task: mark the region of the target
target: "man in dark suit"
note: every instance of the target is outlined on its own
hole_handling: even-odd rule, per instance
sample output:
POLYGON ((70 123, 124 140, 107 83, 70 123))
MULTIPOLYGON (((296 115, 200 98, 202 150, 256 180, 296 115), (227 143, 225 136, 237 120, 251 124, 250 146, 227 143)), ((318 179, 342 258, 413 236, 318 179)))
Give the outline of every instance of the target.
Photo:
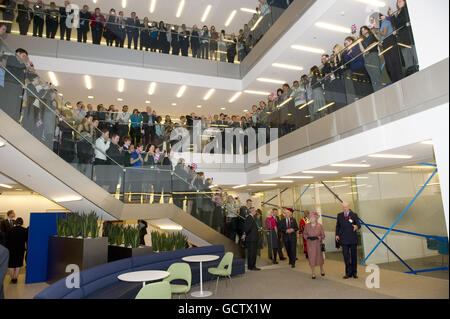
POLYGON ((253 206, 252 200, 251 199, 247 199, 246 204, 246 206, 241 206, 239 210, 239 213, 240 217, 238 223, 237 232, 239 239, 243 234, 243 230, 245 222, 246 219, 249 213, 249 209, 253 206))
POLYGON ((293 269, 295 266, 297 247, 297 233, 299 229, 296 220, 292 217, 293 209, 289 208, 283 208, 283 212, 286 217, 281 221, 280 230, 283 234, 285 247, 289 258, 289 263, 293 269))
POLYGON ((138 48, 139 31, 140 23, 139 19, 136 15, 136 12, 131 12, 131 17, 126 19, 126 29, 128 40, 128 48, 131 49, 132 41, 134 45, 134 49, 137 50, 138 48))
POLYGON ((275 208, 273 210, 273 215, 275 219, 277 225, 277 229, 280 230, 277 232, 278 242, 278 252, 279 258, 280 260, 284 260, 286 259, 283 254, 282 249, 284 241, 283 238, 283 233, 280 231, 281 227, 281 219, 279 215, 278 214, 278 210, 279 209, 275 208))
POLYGON ((261 269, 256 267, 257 250, 258 238, 258 230, 254 216, 256 212, 255 208, 251 207, 253 208, 248 209, 249 213, 245 220, 243 230, 243 234, 241 238, 246 244, 247 252, 247 260, 248 270, 254 270, 256 271, 261 269))
POLYGON ((0 224, 0 232, 3 232, 7 237, 8 232, 14 227, 14 222, 15 214, 14 210, 9 210, 7 213, 7 219, 3 220, 0 224))
POLYGON ((152 108, 150 107, 146 107, 146 112, 142 112, 143 120, 144 136, 145 146, 152 143, 153 139, 155 138, 156 134, 154 123, 156 122, 156 118, 152 113, 152 108))
POLYGON ((31 7, 29 6, 29 2, 30 1, 26 0, 22 4, 18 4, 18 14, 16 20, 17 23, 18 21, 20 33, 22 35, 27 35, 31 21, 33 18, 33 11, 31 7))
POLYGON ((342 278, 347 279, 350 277, 358 278, 357 273, 357 230, 361 228, 359 219, 357 214, 352 211, 349 204, 343 201, 342 205, 344 211, 338 214, 337 218, 336 227, 336 241, 341 245, 345 263, 345 269, 346 275, 342 278))

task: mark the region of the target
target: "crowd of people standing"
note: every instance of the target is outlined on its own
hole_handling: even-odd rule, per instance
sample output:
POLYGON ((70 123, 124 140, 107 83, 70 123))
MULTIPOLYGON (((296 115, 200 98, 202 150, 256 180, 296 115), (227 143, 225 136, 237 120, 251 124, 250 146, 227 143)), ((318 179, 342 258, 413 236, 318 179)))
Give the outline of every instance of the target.
POLYGON ((258 0, 258 5, 252 18, 238 33, 226 34, 225 30, 216 30, 215 26, 207 26, 199 27, 195 24, 189 30, 185 24, 173 25, 160 21, 151 21, 147 16, 140 20, 136 12, 131 12, 130 17, 125 17, 124 11, 117 12, 113 7, 107 14, 101 12, 99 7, 91 12, 88 4, 79 9, 79 24, 68 29, 67 22, 73 25, 75 12, 69 1, 65 1, 63 7, 57 7, 54 1, 47 6, 42 0, 38 0, 33 5, 27 0, 17 4, 16 0, 2 0, 4 7, 0 8, 3 12, 3 20, 12 22, 7 24, 7 33, 11 32, 12 23, 14 19, 19 25, 20 35, 27 35, 31 24, 34 37, 42 37, 44 32, 44 25, 47 38, 55 38, 59 27, 60 39, 70 41, 72 29, 77 29, 77 41, 86 43, 90 31, 93 44, 100 45, 104 37, 108 46, 124 47, 127 39, 127 47, 137 49, 168 54, 188 56, 190 47, 192 57, 234 63, 236 55, 241 62, 267 30, 273 22, 274 16, 271 11, 277 12, 277 17, 281 14, 277 11, 284 11, 293 0, 258 0))

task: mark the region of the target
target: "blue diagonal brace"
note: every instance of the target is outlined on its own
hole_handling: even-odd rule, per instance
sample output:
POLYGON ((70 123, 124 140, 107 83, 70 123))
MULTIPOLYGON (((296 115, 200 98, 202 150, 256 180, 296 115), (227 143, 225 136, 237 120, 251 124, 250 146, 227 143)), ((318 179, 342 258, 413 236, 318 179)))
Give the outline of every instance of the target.
MULTIPOLYGON (((382 240, 383 245, 395 256, 412 272, 414 272, 414 270, 397 254, 383 241, 382 240)), ((360 221, 380 242, 380 237, 363 221, 360 217, 358 217, 360 221)), ((343 202, 338 195, 331 190, 324 182, 320 182, 341 202, 342 203, 343 202)))
POLYGON ((293 205, 293 209, 295 209, 295 207, 298 202, 310 187, 311 185, 312 184, 308 184, 308 185, 305 189, 297 199, 294 203, 293 205))
POLYGON ((407 206, 393 224, 374 247, 371 251, 366 257, 361 264, 362 266, 373 253, 378 247, 380 244, 387 236, 392 230, 395 226, 400 220, 406 212, 412 205, 423 191, 435 175, 437 172, 437 168, 431 175, 425 183, 407 206))
MULTIPOLYGON (((262 206, 267 205, 271 202, 269 201, 271 201, 277 197, 278 197, 278 194, 274 196, 273 197, 266 201, 261 203, 262 206)), ((283 189, 281 192, 280 190, 280 195, 285 192, 288 188, 283 189)), ((279 205, 274 205, 277 206, 279 205)))

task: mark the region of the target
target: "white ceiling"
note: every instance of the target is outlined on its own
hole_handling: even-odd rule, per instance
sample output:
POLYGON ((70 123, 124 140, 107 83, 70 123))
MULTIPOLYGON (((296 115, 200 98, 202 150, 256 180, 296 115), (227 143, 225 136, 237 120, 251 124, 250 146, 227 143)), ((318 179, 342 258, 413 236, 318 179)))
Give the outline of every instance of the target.
MULTIPOLYGON (((251 13, 241 11, 240 8, 247 8, 256 9, 258 2, 257 0, 185 0, 184 8, 180 17, 178 19, 176 16, 180 0, 156 0, 156 4, 154 13, 150 13, 150 8, 151 0, 126 0, 126 9, 122 9, 122 0, 72 0, 71 3, 79 5, 81 7, 87 3, 91 12, 98 6, 103 13, 109 13, 110 8, 114 8, 116 12, 123 11, 125 16, 130 16, 131 12, 135 11, 140 20, 147 16, 152 21, 163 21, 170 24, 186 24, 189 28, 196 24, 200 26, 206 25, 210 26, 215 25, 217 30, 225 29, 227 33, 236 32, 253 17, 251 13), (208 4, 213 6, 206 21, 202 24, 201 19, 208 4), (225 27, 225 23, 229 16, 233 10, 238 10, 229 27, 225 27)), ((56 0, 56 5, 64 6, 64 0, 56 0)))
MULTIPOLYGON (((176 84, 158 83, 153 96, 148 95, 149 82, 145 81, 131 80, 125 80, 125 90, 122 94, 117 91, 118 83, 118 79, 106 77, 95 76, 91 76, 93 89, 89 91, 85 86, 84 75, 56 72, 55 73, 59 83, 58 91, 63 93, 63 100, 70 101, 73 106, 80 100, 87 104, 91 104, 95 107, 99 104, 104 104, 104 106, 114 105, 120 108, 126 104, 131 109, 137 108, 142 111, 148 106, 157 111, 158 115, 169 115, 176 117, 194 112, 199 115, 218 114, 222 112, 229 114, 242 115, 244 109, 252 109, 249 107, 243 107, 257 102, 254 95, 244 94, 233 105, 227 102, 235 93, 234 91, 222 90, 216 89, 214 94, 205 102, 203 98, 210 88, 206 88, 193 86, 188 86, 182 98, 176 97, 178 91, 181 86, 176 84), (117 101, 117 98, 122 98, 123 102, 117 101), (88 96, 94 96, 94 99, 88 99, 88 96), (196 108, 199 104, 203 108, 196 108), (227 110, 220 110, 223 106, 227 110), (146 104, 145 101, 150 101, 150 104, 146 104), (171 105, 176 102, 176 106, 171 105)), ((37 71, 43 79, 50 81, 48 72, 37 71)), ((264 100, 264 96, 260 97, 264 100)))
MULTIPOLYGON (((381 152, 385 154, 409 155, 413 157, 409 159, 398 159, 376 158, 365 156, 342 162, 348 164, 368 164, 371 166, 367 168, 335 167, 330 165, 309 169, 312 171, 338 171, 338 174, 316 174, 297 172, 288 176, 313 176, 313 179, 286 179, 294 181, 293 183, 278 183, 276 187, 247 186, 239 189, 234 189, 229 185, 223 186, 226 190, 237 191, 243 191, 256 192, 268 190, 275 188, 279 188, 290 187, 297 184, 307 184, 322 181, 337 179, 342 180, 342 177, 347 177, 351 176, 365 174, 395 169, 405 171, 404 166, 417 166, 419 162, 425 161, 429 163, 434 162, 434 149, 432 145, 420 143, 409 145, 381 152)), ((275 178, 267 179, 268 181, 273 180, 280 180, 281 175, 275 178)), ((427 170, 431 171, 434 169, 424 166, 423 170, 427 170)), ((254 183, 261 183, 265 180, 262 180, 254 183)))
MULTIPOLYGON (((145 109, 145 100, 151 100, 150 105, 160 113, 176 116, 193 112, 204 115, 220 113, 243 115, 244 110, 249 110, 253 104, 267 98, 263 96, 257 96, 243 93, 239 99, 232 104, 227 103, 236 91, 217 90, 211 99, 205 102, 203 98, 209 88, 188 86, 185 95, 180 99, 175 98, 180 84, 159 84, 155 96, 147 96, 149 82, 126 80, 126 91, 120 95, 117 91, 117 78, 93 76, 94 88, 89 91, 84 86, 83 76, 78 74, 56 73, 60 84, 59 91, 64 93, 64 98, 74 104, 77 100, 82 100, 88 103, 120 106, 126 104, 132 108, 145 109), (88 95, 94 96, 95 100, 87 100, 88 95), (123 98, 123 102, 117 102, 118 97, 123 98), (198 109, 196 105, 202 105, 202 109, 198 109), (220 110, 223 106, 227 110, 220 110), (170 104, 177 103, 175 107, 170 104)), ((335 43, 343 44, 345 37, 349 35, 333 31, 324 30, 312 24, 303 32, 299 33, 296 40, 279 46, 278 56, 258 70, 257 77, 271 78, 291 83, 302 75, 308 73, 311 66, 320 64, 320 54, 316 54, 298 51, 289 47, 293 44, 298 44, 323 49, 329 54, 335 43), (294 71, 276 68, 270 65, 275 62, 302 66, 304 71, 294 71)), ((368 22, 368 18, 373 12, 378 11, 386 12, 389 6, 395 7, 395 0, 386 0, 386 7, 379 9, 364 4, 355 0, 341 0, 333 2, 330 8, 324 11, 318 21, 339 25, 349 28, 352 24, 356 24, 358 28, 368 22)), ((213 9, 210 14, 208 21, 225 21, 231 11, 235 8, 246 7, 251 8, 256 7, 256 0, 229 0, 225 1, 199 0, 187 0, 183 14, 179 20, 187 24, 191 24, 200 19, 207 4, 213 4, 213 9)), ((175 14, 180 0, 157 0, 155 19, 163 19, 175 23, 177 19, 175 14)), ((253 80, 242 89, 276 92, 278 85, 253 80)), ((150 0, 141 1, 133 0, 128 0, 126 11, 148 12, 150 0)), ((112 7, 121 8, 121 0, 98 0, 96 4, 106 11, 112 7)), ((250 14, 239 11, 230 27, 238 27, 250 18, 250 14)), ((47 72, 40 72, 44 79, 49 80, 47 72)), ((82 4, 86 1, 77 0, 72 3, 82 4)), ((217 22, 215 27, 223 26, 217 22)), ((331 1, 317 0, 325 3, 331 1)))

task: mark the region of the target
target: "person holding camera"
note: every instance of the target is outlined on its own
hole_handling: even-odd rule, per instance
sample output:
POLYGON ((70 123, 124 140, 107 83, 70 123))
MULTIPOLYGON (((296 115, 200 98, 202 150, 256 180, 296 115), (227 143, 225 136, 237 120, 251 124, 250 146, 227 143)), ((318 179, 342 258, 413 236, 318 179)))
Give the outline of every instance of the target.
POLYGON ((303 232, 303 237, 307 242, 309 262, 312 272, 312 279, 316 279, 315 270, 315 266, 320 266, 321 276, 325 276, 323 268, 324 260, 323 255, 324 247, 323 242, 325 235, 322 225, 318 222, 320 215, 314 211, 309 213, 308 218, 310 222, 305 225, 303 232))
POLYGON ((350 206, 347 202, 343 202, 342 204, 344 211, 338 214, 337 218, 336 229, 336 241, 341 245, 345 263, 345 269, 346 275, 342 278, 347 279, 351 277, 358 279, 357 272, 357 245, 358 239, 357 234, 357 230, 361 228, 360 222, 357 214, 353 212, 350 208, 350 206))

